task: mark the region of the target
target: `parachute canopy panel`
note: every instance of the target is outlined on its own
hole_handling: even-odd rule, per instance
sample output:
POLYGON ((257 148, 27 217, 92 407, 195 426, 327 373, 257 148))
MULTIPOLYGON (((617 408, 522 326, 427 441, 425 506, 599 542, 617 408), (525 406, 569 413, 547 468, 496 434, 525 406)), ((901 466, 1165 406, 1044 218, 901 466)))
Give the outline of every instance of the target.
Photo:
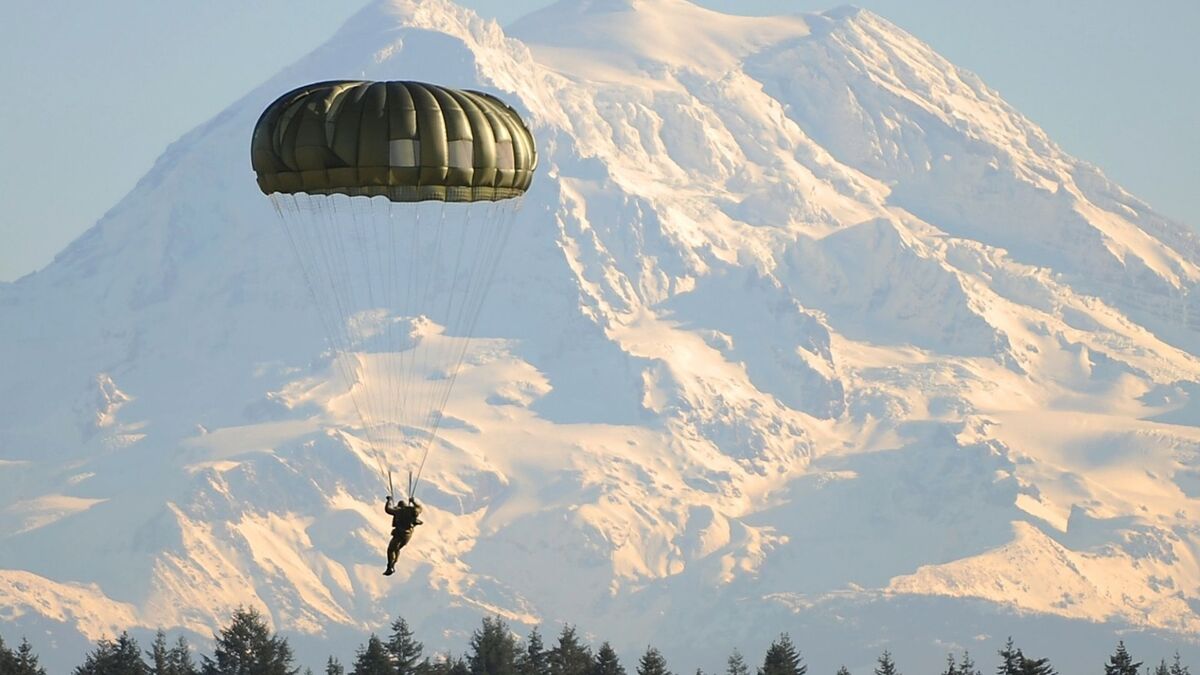
POLYGON ((490 94, 416 82, 331 81, 303 86, 279 98, 264 111, 254 130, 250 157, 262 192, 384 196, 395 202, 434 200, 456 202, 493 201, 519 196, 528 189, 538 160, 530 129, 513 109, 490 94))

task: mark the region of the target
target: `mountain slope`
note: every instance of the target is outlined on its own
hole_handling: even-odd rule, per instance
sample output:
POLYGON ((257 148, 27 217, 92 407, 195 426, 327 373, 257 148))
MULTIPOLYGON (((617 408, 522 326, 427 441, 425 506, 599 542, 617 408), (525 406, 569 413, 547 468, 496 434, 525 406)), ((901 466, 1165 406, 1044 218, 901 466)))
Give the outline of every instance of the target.
POLYGON ((716 667, 734 646, 755 654, 775 632, 791 629, 813 668, 868 664, 883 646, 912 667, 936 666, 950 646, 986 649, 1009 633, 1065 670, 1082 666, 1118 630, 1133 647, 1187 650, 1200 621, 1196 386, 1200 348, 1189 308, 1200 262, 1195 238, 1063 151, 983 84, 874 14, 854 9, 780 18, 729 17, 676 0, 565 0, 502 30, 445 0, 370 5, 320 48, 170 147, 136 189, 46 269, 0 290, 0 350, 8 373, 0 383, 0 601, 6 620, 69 644, 128 626, 182 628, 204 637, 239 603, 261 606, 315 664, 403 612, 431 648, 458 647, 484 613, 524 626, 573 621, 633 656, 648 639, 665 649, 675 668, 716 667), (249 134, 262 107, 291 86, 352 75, 484 88, 512 101, 533 125, 542 159, 446 414, 455 419, 426 470, 427 521, 391 580, 379 576, 386 525, 378 504, 382 491, 354 420, 342 414, 338 381, 304 285, 268 201, 256 191, 248 165, 249 134))

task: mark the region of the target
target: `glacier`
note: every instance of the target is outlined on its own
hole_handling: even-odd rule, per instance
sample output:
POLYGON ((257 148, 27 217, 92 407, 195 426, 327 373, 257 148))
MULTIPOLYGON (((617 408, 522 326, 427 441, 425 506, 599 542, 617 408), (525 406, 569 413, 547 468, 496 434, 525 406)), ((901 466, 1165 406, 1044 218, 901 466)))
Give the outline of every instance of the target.
POLYGON ((876 14, 853 8, 779 17, 733 17, 677 0, 563 0, 503 28, 445 0, 379 0, 354 17, 329 41, 169 147, 133 191, 44 269, 0 288, 0 630, 8 640, 25 633, 56 671, 80 662, 88 641, 126 629, 182 631, 202 643, 239 603, 260 607, 310 666, 340 656, 401 613, 429 648, 460 650, 483 615, 500 615, 521 633, 538 623, 548 637, 567 621, 631 659, 651 641, 676 670, 719 670, 735 646, 753 662, 773 637, 788 630, 811 668, 866 670, 885 647, 907 671, 940 666, 947 650, 970 649, 983 668, 1007 635, 1067 673, 1095 665, 1120 637, 1139 658, 1200 657, 1200 384, 1197 238, 1062 149, 982 82, 876 14), (542 166, 524 202, 447 413, 455 419, 426 471, 426 520, 391 579, 380 577, 387 524, 378 479, 343 400, 307 290, 275 216, 249 171, 248 139, 259 112, 280 93, 305 82, 343 78, 424 80, 491 91, 516 104, 536 133, 542 166))

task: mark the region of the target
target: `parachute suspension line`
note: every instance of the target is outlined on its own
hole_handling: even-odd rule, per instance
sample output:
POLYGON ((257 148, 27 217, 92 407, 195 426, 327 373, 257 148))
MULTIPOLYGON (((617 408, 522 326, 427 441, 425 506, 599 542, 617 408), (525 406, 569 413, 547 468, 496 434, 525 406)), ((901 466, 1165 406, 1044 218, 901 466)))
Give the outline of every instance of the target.
MULTIPOLYGON (((452 312, 459 280, 459 268, 461 250, 471 236, 470 225, 472 209, 469 205, 461 208, 465 216, 465 223, 461 223, 461 230, 458 237, 459 245, 456 255, 455 271, 451 277, 451 286, 446 295, 446 307, 441 319, 445 326, 438 354, 431 359, 432 363, 447 364, 446 349, 453 349, 453 340, 461 338, 461 329, 452 312)), ((420 425, 425 429, 425 440, 421 444, 421 453, 414 481, 414 488, 420 476, 434 438, 437 432, 435 422, 439 425, 444 408, 434 406, 441 397, 437 387, 431 385, 424 393, 424 401, 420 409, 425 413, 420 425)), ((450 369, 440 375, 445 381, 443 386, 452 386, 454 369, 450 369)), ((439 232, 445 228, 446 204, 442 203, 439 232)), ((422 305, 429 308, 432 299, 426 291, 422 305)))
MULTIPOLYGON (((381 306, 376 297, 375 280, 377 273, 372 268, 372 262, 378 255, 379 241, 374 221, 374 210, 371 197, 350 197, 349 202, 352 228, 348 235, 358 247, 353 259, 361 262, 365 273, 355 274, 349 258, 345 261, 346 287, 352 290, 354 278, 366 279, 365 298, 359 292, 356 303, 352 300, 352 306, 363 312, 359 319, 363 324, 359 335, 351 335, 362 340, 375 340, 386 344, 387 335, 378 336, 381 306), (368 236, 368 224, 371 228, 371 236, 368 236)), ((378 388, 365 384, 359 388, 364 399, 363 404, 369 419, 364 422, 364 431, 368 437, 377 465, 390 476, 390 465, 384 452, 387 433, 381 413, 385 406, 373 393, 378 388)), ((370 368, 372 350, 365 345, 360 345, 364 356, 359 358, 367 378, 379 377, 388 370, 380 367, 370 368)), ((382 330, 387 330, 385 316, 382 330)), ((359 326, 349 326, 350 330, 356 330, 359 326)))
MULTIPOLYGON (((377 355, 373 360, 384 360, 389 352, 391 326, 386 313, 389 309, 388 300, 383 293, 384 277, 379 275, 386 274, 379 262, 380 248, 376 211, 372 204, 374 197, 360 197, 349 199, 354 211, 355 239, 359 246, 358 258, 364 265, 366 274, 358 275, 366 278, 366 305, 358 305, 366 310, 364 321, 370 322, 365 332, 364 339, 375 339, 383 343, 385 353, 377 355), (380 288, 374 287, 378 276, 380 288), (366 232, 370 225, 370 235, 366 232)), ((383 412, 387 410, 386 400, 380 401, 377 392, 383 388, 371 386, 362 388, 367 404, 367 412, 371 417, 372 452, 376 455, 376 463, 385 468, 391 477, 391 465, 386 454, 389 436, 383 412)), ((390 378, 391 369, 386 368, 386 364, 378 364, 366 376, 390 378)))
MULTIPOLYGON (((382 371, 385 381, 379 389, 385 413, 395 410, 395 384, 399 375, 394 366, 401 346, 398 326, 394 316, 396 295, 394 253, 394 234, 390 217, 391 201, 386 203, 386 210, 372 207, 371 212, 376 257, 381 273, 380 277, 384 308, 383 325, 385 348, 382 371), (380 222, 381 217, 386 238, 380 235, 380 222)), ((383 430, 384 446, 381 450, 389 468, 389 476, 395 464, 390 453, 394 452, 399 440, 397 429, 400 420, 388 418, 383 430)))
POLYGON ((326 416, 351 450, 365 463, 370 453, 389 494, 395 496, 394 473, 398 460, 417 467, 409 473, 409 493, 414 493, 445 418, 444 410, 465 362, 482 309, 515 217, 515 209, 499 208, 484 195, 513 206, 509 199, 526 192, 538 163, 533 136, 517 112, 489 94, 470 96, 483 115, 472 118, 419 99, 415 92, 440 92, 455 98, 455 90, 422 82, 338 82, 309 84, 282 95, 261 114, 251 139, 251 163, 262 191, 270 196, 299 262, 329 344, 329 367, 324 371, 324 357, 314 360, 334 392, 325 399, 326 416), (525 152, 479 154, 476 169, 500 171, 495 191, 479 190, 457 171, 431 177, 425 171, 380 174, 378 157, 394 155, 392 143, 452 142, 447 129, 465 124, 468 129, 485 122, 506 127, 525 152), (344 158, 334 141, 354 137, 361 152, 344 158), (397 113, 420 122, 407 134, 391 127, 397 113), (362 431, 348 429, 351 404, 362 431), (428 231, 436 207, 437 226, 428 231), (407 256, 399 249, 411 240, 407 256), (486 224, 471 222, 487 214, 486 224), (338 376, 345 385, 344 391, 334 382, 338 376), (501 210, 509 219, 492 218, 501 210), (457 217, 447 226, 447 212, 457 217), (299 184, 312 192, 294 190, 299 184))
MULTIPOLYGON (((416 472, 411 478, 410 495, 415 496, 423 470, 444 418, 443 412, 470 347, 478 320, 513 227, 522 199, 518 198, 501 204, 493 203, 488 205, 488 215, 481 227, 480 237, 472 238, 480 243, 474 257, 475 263, 463 292, 463 302, 459 305, 456 319, 446 321, 457 325, 461 343, 448 376, 449 380, 444 387, 434 409, 436 415, 431 421, 432 427, 427 435, 416 472), (501 212, 501 216, 494 215, 497 210, 501 212)), ((463 237, 471 237, 471 216, 469 208, 463 237)))
MULTIPOLYGON (((398 295, 397 284, 395 224, 392 217, 393 213, 392 204, 389 200, 385 213, 386 218, 383 224, 387 237, 386 252, 383 261, 386 284, 385 296, 389 304, 389 312, 394 312, 398 309, 403 310, 394 306, 398 295)), ((389 313, 386 324, 388 340, 388 362, 400 361, 402 337, 399 333, 400 329, 394 316, 389 313)), ((388 404, 386 409, 390 411, 396 410, 397 392, 396 386, 399 378, 404 375, 403 371, 396 373, 394 368, 387 368, 388 375, 385 391, 388 404)), ((390 420, 392 432, 387 439, 388 448, 393 449, 398 445, 400 438, 398 430, 401 420, 390 420)), ((393 462, 388 462, 391 467, 393 462)))
POLYGON ((340 359, 344 362, 349 396, 359 418, 368 447, 368 454, 373 456, 382 479, 386 485, 386 469, 377 453, 378 444, 375 438, 372 422, 374 418, 363 379, 366 375, 364 362, 354 348, 354 308, 362 303, 355 303, 356 293, 350 268, 351 255, 347 253, 347 237, 353 238, 355 233, 355 216, 353 198, 339 195, 334 195, 327 199, 309 197, 326 219, 319 230, 322 242, 319 248, 329 262, 332 273, 330 286, 338 316, 338 321, 334 334, 342 338, 340 359), (350 213, 350 222, 339 214, 339 202, 347 202, 342 208, 350 213))
MULTIPOLYGON (((367 347, 354 341, 372 337, 364 331, 360 331, 358 321, 369 322, 370 311, 356 317, 354 309, 364 310, 362 289, 355 286, 355 279, 365 277, 370 291, 371 275, 369 261, 363 254, 362 238, 364 234, 361 213, 357 208, 364 200, 346 196, 335 195, 327 202, 330 207, 330 218, 324 230, 332 233, 333 245, 330 250, 336 251, 340 276, 334 285, 335 289, 344 289, 344 295, 341 325, 344 332, 343 358, 349 363, 352 356, 357 367, 354 372, 360 375, 351 385, 349 393, 359 415, 368 449, 382 477, 389 472, 381 452, 377 431, 378 415, 371 397, 372 388, 366 380, 371 377, 366 356, 359 355, 367 347), (366 274, 357 274, 351 267, 354 261, 362 261, 366 274), (350 214, 349 221, 337 213, 339 201, 350 214), (359 243, 358 254, 348 251, 349 239, 359 243)), ((366 305, 365 310, 373 309, 373 305, 366 305)))
MULTIPOLYGON (((348 333, 349 315, 346 308, 352 299, 349 288, 344 299, 338 288, 345 288, 348 260, 340 244, 335 205, 325 197, 316 198, 304 193, 293 197, 292 205, 297 218, 282 218, 291 239, 301 253, 301 265, 315 300, 331 346, 332 366, 345 383, 350 400, 367 436, 368 447, 374 445, 369 424, 369 413, 364 412, 356 392, 354 372, 350 364, 351 346, 348 333), (312 261, 312 270, 304 265, 304 261, 312 261), (328 202, 328 208, 322 208, 328 202)), ((376 455, 376 463, 382 483, 387 486, 386 470, 376 455)))
MULTIPOLYGON (((455 330, 446 318, 438 317, 443 324, 443 331, 441 336, 422 336, 421 342, 416 348, 419 352, 420 359, 418 376, 425 385, 422 391, 417 392, 419 404, 415 409, 414 426, 425 430, 429 428, 433 402, 436 398, 434 393, 437 388, 435 377, 446 375, 432 373, 431 369, 445 363, 439 356, 438 342, 444 341, 455 330)), ((446 220, 447 204, 443 200, 437 207, 439 212, 438 223, 434 231, 433 247, 429 259, 430 269, 426 272, 418 294, 419 308, 428 319, 434 320, 432 308, 434 293, 439 285, 434 281, 446 281, 442 277, 442 249, 447 227, 446 220)))

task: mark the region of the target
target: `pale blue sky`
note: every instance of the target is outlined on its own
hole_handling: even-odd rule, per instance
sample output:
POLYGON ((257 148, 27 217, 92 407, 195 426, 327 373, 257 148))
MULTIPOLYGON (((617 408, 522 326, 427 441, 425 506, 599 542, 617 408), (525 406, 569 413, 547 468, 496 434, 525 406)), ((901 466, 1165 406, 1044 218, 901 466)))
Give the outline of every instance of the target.
MULTIPOLYGON (((209 118, 283 66, 313 49, 365 2, 361 0, 206 0, 202 2, 164 2, 160 0, 11 0, 0 23, 0 76, 9 98, 0 109, 0 173, 0 281, 14 279, 43 266, 134 186, 169 142, 209 118)), ((1005 0, 860 0, 853 4, 873 10, 924 40, 956 64, 975 72, 1071 153, 1094 164, 1163 213, 1194 226, 1200 225, 1200 125, 1195 122, 1200 97, 1199 48, 1200 3, 1195 0, 1005 0)), ((729 13, 768 14, 823 10, 842 3, 826 0, 703 0, 699 3, 729 13)), ((549 0, 459 0, 504 24, 549 0)))

